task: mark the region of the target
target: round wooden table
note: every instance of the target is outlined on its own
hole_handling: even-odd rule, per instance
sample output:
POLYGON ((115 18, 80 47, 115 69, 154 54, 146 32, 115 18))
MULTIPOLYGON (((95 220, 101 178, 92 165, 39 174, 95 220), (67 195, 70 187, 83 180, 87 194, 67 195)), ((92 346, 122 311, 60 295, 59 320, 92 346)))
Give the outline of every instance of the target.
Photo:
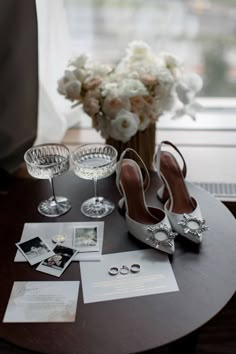
MULTIPOLYGON (((72 203, 72 211, 59 218, 51 219, 44 217, 37 212, 37 204, 50 193, 49 182, 27 179, 17 179, 12 182, 7 192, 0 195, 1 235, 1 245, 0 270, 1 292, 0 310, 1 316, 0 337, 20 347, 43 353, 58 354, 84 353, 89 354, 138 353, 160 347, 191 334, 216 315, 229 301, 236 289, 236 248, 235 219, 225 206, 199 187, 189 184, 192 195, 197 197, 210 230, 204 234, 204 240, 200 247, 178 236, 175 241, 176 251, 170 260, 179 288, 179 292, 174 292, 116 300, 84 304, 81 286, 78 301, 76 319, 75 323, 20 323, 16 324, 2 323, 3 318, 14 281, 48 280, 52 281, 69 280, 80 280, 80 267, 78 262, 73 262, 58 280, 37 271, 27 263, 13 263, 16 251, 15 243, 20 240, 24 222, 47 222, 90 221, 80 213, 80 204, 93 193, 92 183, 78 178, 72 172, 55 179, 56 194, 68 196, 72 203)), ((105 219, 103 254, 135 250, 147 247, 128 234, 124 217, 120 214, 117 209, 105 219)), ((115 175, 98 182, 101 194, 117 203, 119 195, 115 185, 115 175)), ((156 190, 158 183, 156 175, 152 172, 150 188, 147 192, 147 204, 161 206, 156 198, 156 190)))

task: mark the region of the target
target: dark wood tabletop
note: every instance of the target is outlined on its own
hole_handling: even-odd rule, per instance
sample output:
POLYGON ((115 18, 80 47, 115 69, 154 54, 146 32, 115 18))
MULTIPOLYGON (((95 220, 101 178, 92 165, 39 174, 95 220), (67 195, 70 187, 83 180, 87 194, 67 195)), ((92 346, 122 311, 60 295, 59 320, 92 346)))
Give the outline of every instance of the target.
MULTIPOLYGON (((56 194, 66 196, 72 201, 72 209, 66 214, 58 218, 47 218, 39 214, 37 210, 38 203, 50 195, 49 182, 45 180, 23 179, 13 179, 7 189, 0 194, 0 206, 1 246, 0 269, 1 294, 0 303, 0 338, 23 348, 43 353, 58 354, 84 353, 88 354, 139 353, 163 346, 192 333, 198 329, 217 314, 231 298, 236 288, 236 247, 235 218, 229 210, 235 213, 235 204, 229 202, 226 206, 195 185, 189 185, 191 192, 198 200, 210 230, 205 233, 203 242, 200 247, 187 240, 177 237, 175 254, 169 258, 180 290, 175 292, 93 303, 84 305, 81 286, 78 300, 76 321, 72 323, 27 323, 11 324, 2 322, 14 281, 48 280, 52 281, 69 280, 81 280, 79 262, 73 262, 59 279, 36 271, 27 263, 15 263, 16 243, 20 240, 24 223, 35 222, 70 222, 91 220, 80 213, 81 202, 93 195, 93 183, 81 179, 70 172, 55 179, 56 194)), ((128 234, 124 217, 116 210, 105 219, 103 254, 143 249, 147 247, 128 234)), ((102 195, 111 199, 117 204, 120 197, 115 185, 115 175, 99 181, 99 190, 102 195)), ((152 172, 150 187, 147 192, 148 205, 162 206, 155 197, 158 181, 156 175, 152 172)))

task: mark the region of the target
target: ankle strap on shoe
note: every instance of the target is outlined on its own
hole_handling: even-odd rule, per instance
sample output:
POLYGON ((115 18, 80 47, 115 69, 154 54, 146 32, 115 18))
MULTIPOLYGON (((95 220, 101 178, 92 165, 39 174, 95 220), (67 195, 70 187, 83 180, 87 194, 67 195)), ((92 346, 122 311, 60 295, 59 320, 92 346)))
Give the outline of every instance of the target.
POLYGON ((122 162, 126 154, 130 153, 134 155, 136 158, 137 162, 140 162, 141 166, 141 168, 143 168, 145 175, 144 173, 143 184, 144 190, 146 191, 150 183, 150 178, 148 170, 144 162, 140 156, 134 149, 130 148, 127 148, 121 153, 120 158, 117 164, 116 173, 116 185, 121 195, 122 195, 122 192, 120 186, 120 175, 122 166, 122 162))
POLYGON ((172 143, 168 141, 162 141, 159 145, 157 149, 157 151, 155 155, 154 156, 154 165, 156 166, 156 170, 159 178, 161 178, 160 173, 161 175, 160 168, 161 151, 163 144, 168 145, 172 147, 175 151, 177 151, 183 162, 183 166, 182 171, 183 176, 185 179, 187 172, 187 168, 184 157, 183 156, 177 147, 172 143))

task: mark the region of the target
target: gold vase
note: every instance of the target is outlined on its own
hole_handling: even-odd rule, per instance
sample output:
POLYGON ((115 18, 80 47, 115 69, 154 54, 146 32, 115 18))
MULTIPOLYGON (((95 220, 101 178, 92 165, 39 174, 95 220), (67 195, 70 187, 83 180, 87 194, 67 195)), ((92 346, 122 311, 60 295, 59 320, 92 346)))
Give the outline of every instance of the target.
POLYGON ((155 140, 156 132, 156 125, 154 124, 150 124, 144 131, 140 131, 129 140, 128 142, 124 143, 120 141, 116 140, 112 138, 107 138, 106 143, 115 147, 118 152, 118 158, 124 149, 128 148, 126 147, 132 148, 138 153, 144 162, 146 166, 149 170, 153 170, 153 156, 155 152, 155 144, 156 138, 155 140))

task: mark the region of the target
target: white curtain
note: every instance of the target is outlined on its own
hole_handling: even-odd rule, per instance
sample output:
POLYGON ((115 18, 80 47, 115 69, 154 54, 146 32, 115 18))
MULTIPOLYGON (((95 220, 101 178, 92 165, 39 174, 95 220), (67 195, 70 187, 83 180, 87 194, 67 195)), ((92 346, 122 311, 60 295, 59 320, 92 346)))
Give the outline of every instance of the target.
POLYGON ((67 23, 63 0, 36 0, 38 23, 38 38, 39 42, 38 46, 39 54, 39 102, 38 125, 38 133, 36 143, 59 142, 63 139, 65 133, 68 127, 72 124, 71 119, 70 109, 70 105, 57 91, 57 80, 62 76, 67 64, 72 55, 72 46, 67 23))

